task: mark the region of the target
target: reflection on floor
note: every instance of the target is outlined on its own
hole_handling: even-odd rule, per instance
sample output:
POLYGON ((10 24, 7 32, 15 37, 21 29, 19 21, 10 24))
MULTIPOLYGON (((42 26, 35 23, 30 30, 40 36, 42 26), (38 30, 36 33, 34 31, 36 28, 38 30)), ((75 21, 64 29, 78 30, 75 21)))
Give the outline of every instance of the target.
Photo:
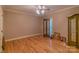
POLYGON ((23 52, 32 53, 30 52, 39 53, 60 53, 61 52, 62 53, 67 52, 71 53, 69 52, 79 52, 79 49, 74 48, 72 47, 68 47, 65 43, 60 41, 61 40, 52 39, 48 39, 50 38, 39 36, 35 36, 37 37, 33 37, 21 39, 12 41, 9 41, 5 43, 5 47, 4 52, 12 52, 16 53, 14 52, 19 53, 25 53, 23 52))

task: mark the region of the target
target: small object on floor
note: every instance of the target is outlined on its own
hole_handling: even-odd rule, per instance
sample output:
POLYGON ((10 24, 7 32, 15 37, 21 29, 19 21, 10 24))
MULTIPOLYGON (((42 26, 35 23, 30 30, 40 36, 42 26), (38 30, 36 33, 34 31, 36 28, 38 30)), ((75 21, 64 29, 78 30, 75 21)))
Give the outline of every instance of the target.
POLYGON ((61 41, 66 42, 66 38, 62 36, 61 37, 61 41))

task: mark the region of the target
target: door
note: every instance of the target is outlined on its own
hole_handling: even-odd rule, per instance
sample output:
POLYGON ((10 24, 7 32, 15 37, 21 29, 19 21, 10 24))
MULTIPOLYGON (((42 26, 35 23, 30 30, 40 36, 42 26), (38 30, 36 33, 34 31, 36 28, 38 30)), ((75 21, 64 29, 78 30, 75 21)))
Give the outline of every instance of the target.
POLYGON ((79 14, 77 17, 77 48, 79 48, 79 14))
POLYGON ((52 17, 50 17, 49 26, 49 35, 52 39, 53 31, 53 21, 52 17))
POLYGON ((47 36, 47 19, 44 19, 43 22, 43 35, 46 36, 47 36))
POLYGON ((71 21, 71 38, 73 42, 76 42, 76 19, 74 17, 71 21))
POLYGON ((0 18, 0 52, 2 52, 2 44, 3 32, 2 34, 3 26, 3 20, 1 15, 0 18))
POLYGON ((3 13, 1 5, 0 8, 0 52, 2 52, 2 44, 3 32, 2 34, 3 26, 3 13))
POLYGON ((69 28, 68 32, 69 30, 68 35, 69 36, 68 43, 69 45, 74 46, 76 45, 76 18, 74 17, 72 18, 70 18, 69 21, 69 25, 68 25, 69 27, 68 30, 69 28))

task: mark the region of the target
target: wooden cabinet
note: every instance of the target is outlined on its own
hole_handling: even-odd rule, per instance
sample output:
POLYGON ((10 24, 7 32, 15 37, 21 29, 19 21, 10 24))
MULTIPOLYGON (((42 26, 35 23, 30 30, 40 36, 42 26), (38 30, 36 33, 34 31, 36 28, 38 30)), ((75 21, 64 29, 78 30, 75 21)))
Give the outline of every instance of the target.
POLYGON ((74 14, 76 15, 73 15, 69 17, 68 18, 68 45, 77 47, 78 49, 79 47, 79 14, 74 14))

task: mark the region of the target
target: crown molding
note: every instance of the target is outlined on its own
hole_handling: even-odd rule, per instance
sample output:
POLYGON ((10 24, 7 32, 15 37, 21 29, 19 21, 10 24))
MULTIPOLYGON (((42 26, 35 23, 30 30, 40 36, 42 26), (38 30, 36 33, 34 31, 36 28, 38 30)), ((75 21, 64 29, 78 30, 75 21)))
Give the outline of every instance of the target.
POLYGON ((53 10, 50 11, 46 14, 49 15, 55 13, 61 12, 67 10, 77 7, 79 6, 71 6, 73 7, 69 7, 58 10, 53 11, 53 10))
POLYGON ((29 12, 21 11, 14 9, 4 8, 3 11, 6 12, 10 12, 18 14, 21 14, 33 16, 38 16, 34 14, 29 12))
POLYGON ((3 14, 3 10, 1 5, 0 7, 0 16, 4 15, 3 14))
POLYGON ((18 11, 14 9, 9 9, 5 8, 2 10, 6 11, 15 13, 24 14, 24 12, 22 11, 18 11))

